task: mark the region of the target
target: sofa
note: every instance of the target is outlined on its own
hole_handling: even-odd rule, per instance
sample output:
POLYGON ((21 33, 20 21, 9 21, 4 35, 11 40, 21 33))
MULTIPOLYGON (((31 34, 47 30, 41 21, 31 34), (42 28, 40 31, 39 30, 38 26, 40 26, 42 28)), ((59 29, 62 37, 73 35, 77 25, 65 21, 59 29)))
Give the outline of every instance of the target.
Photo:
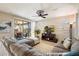
POLYGON ((79 51, 79 45, 78 40, 72 40, 72 45, 70 49, 66 49, 63 45, 62 42, 58 42, 57 45, 55 45, 51 52, 52 53, 47 53, 47 54, 40 52, 41 51, 34 48, 30 45, 22 42, 23 43, 19 43, 15 40, 10 39, 12 38, 6 38, 8 39, 3 39, 2 41, 4 45, 12 57, 13 56, 64 56, 65 54, 69 54, 67 53, 74 51, 72 50, 77 51, 79 51), (78 42, 77 43, 77 44, 74 43, 78 42))
MULTIPOLYGON (((28 42, 30 41, 25 41, 24 38, 22 42, 22 40, 20 41, 18 41, 13 38, 4 38, 1 40, 3 44, 11 56, 50 56, 59 55, 57 52, 57 54, 52 51, 53 52, 45 54, 34 48, 33 47, 31 44, 31 41, 29 44, 24 42, 28 42)), ((30 38, 29 37, 29 39, 30 39, 30 38)), ((35 45, 36 45, 36 44, 35 43, 35 45)))
POLYGON ((44 54, 38 50, 33 48, 30 46, 26 44, 22 44, 16 43, 14 44, 12 44, 8 47, 10 47, 10 51, 16 56, 42 56, 44 54))
MULTIPOLYGON (((9 38, 5 37, 7 38, 3 38, 1 41, 11 56, 40 56, 41 55, 42 57, 43 53, 36 49, 35 49, 32 47, 30 42, 29 41, 25 41, 30 43, 25 43, 24 40, 21 42, 18 41, 13 39, 14 38, 9 38)), ((35 43, 35 46, 37 43, 39 42, 35 43)), ((33 43, 33 45, 34 45, 34 44, 33 43)))
POLYGON ((63 44, 63 41, 59 42, 56 44, 51 52, 56 53, 52 55, 55 56, 79 56, 79 39, 76 39, 74 36, 72 40, 71 39, 71 43, 69 47, 70 48, 65 48, 63 44))

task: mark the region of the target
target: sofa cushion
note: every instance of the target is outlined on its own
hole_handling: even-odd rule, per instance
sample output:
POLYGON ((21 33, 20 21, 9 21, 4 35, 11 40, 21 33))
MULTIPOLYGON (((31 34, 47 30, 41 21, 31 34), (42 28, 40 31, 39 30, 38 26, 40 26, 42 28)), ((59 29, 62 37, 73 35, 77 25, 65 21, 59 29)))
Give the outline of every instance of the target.
POLYGON ((71 51, 79 51, 79 41, 76 41, 76 42, 72 44, 71 49, 71 51))
POLYGON ((27 54, 28 55, 32 53, 30 51, 29 53, 29 49, 32 49, 33 48, 26 44, 22 44, 14 43, 16 44, 11 44, 10 47, 11 52, 15 55, 22 56, 20 55, 27 54))
POLYGON ((61 42, 58 42, 55 46, 55 47, 63 49, 65 49, 65 48, 61 42))
POLYGON ((29 43, 33 40, 23 39, 21 40, 19 40, 16 42, 21 44, 24 43, 28 43, 29 41, 29 43))
POLYGON ((72 44, 73 44, 78 41, 79 41, 79 40, 74 37, 72 40, 72 44))
POLYGON ((50 52, 55 53, 59 53, 68 52, 68 50, 57 47, 54 47, 52 51, 50 52))
POLYGON ((33 55, 37 56, 42 55, 42 53, 35 49, 34 49, 30 46, 26 44, 22 44, 16 43, 15 44, 11 44, 10 47, 11 52, 15 55, 20 56, 35 56, 33 55))
POLYGON ((40 43, 40 40, 38 38, 34 38, 30 37, 29 38, 25 38, 21 40, 18 40, 17 43, 21 43, 19 44, 25 43, 31 46, 33 46, 37 44, 38 43, 40 43))
POLYGON ((30 45, 30 46, 34 46, 34 41, 29 39, 24 39, 17 41, 17 43, 24 44, 24 43, 30 45))
POLYGON ((40 43, 40 39, 36 37, 30 37, 26 39, 33 40, 34 42, 34 44, 40 43))

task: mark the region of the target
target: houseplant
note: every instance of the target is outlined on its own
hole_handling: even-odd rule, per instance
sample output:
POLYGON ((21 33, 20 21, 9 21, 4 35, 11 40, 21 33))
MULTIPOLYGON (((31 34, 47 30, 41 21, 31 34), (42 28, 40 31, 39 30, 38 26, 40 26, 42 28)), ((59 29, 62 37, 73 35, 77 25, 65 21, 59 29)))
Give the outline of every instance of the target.
POLYGON ((41 31, 38 29, 36 30, 35 31, 35 36, 38 37, 39 37, 39 35, 41 31))

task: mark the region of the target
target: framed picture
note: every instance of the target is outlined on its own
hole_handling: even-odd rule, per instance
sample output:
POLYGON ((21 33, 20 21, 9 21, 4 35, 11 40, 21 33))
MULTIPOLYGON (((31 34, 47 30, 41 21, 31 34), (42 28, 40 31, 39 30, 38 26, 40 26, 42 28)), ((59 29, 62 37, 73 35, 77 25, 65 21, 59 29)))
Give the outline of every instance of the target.
POLYGON ((7 21, 9 22, 2 22, 0 25, 0 32, 10 32, 11 26, 11 21, 7 21))

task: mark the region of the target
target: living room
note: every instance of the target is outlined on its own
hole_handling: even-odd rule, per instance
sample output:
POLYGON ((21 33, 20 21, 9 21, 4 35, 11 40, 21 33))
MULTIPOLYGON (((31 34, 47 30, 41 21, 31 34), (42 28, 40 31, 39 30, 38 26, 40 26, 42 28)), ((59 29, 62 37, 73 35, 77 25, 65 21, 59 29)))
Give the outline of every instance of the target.
MULTIPOLYGON (((0 4, 0 40, 1 38, 0 43, 0 47, 2 47, 0 51, 1 53, 0 55, 7 56, 5 55, 12 56, 64 56, 72 52, 73 51, 77 51, 77 52, 79 51, 78 48, 79 48, 78 46, 78 42, 77 42, 79 38, 78 39, 79 33, 79 25, 78 21, 79 17, 79 13, 78 8, 79 10, 79 4, 72 3, 74 4, 68 3, 39 3, 35 4, 37 3, 23 3, 25 4, 19 3, 20 4, 16 3, 2 3, 4 4, 0 4)), ((78 53, 77 55, 79 55, 78 53)))

